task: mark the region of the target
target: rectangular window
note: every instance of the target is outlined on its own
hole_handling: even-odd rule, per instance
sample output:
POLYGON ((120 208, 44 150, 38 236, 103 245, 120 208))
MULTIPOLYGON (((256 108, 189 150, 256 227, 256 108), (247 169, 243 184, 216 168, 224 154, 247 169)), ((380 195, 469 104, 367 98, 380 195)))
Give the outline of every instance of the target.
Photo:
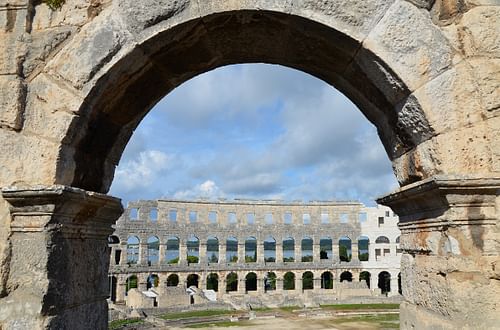
POLYGON ((158 220, 158 209, 156 208, 152 208, 150 211, 150 212, 149 216, 150 220, 154 222, 158 220))
POLYGON ((384 217, 378 217, 378 225, 379 227, 384 224, 384 217))
POLYGON ((265 214, 264 221, 265 219, 265 224, 273 224, 273 215, 272 213, 269 213, 265 214))
POLYGON ((385 211, 385 216, 388 217, 390 216, 390 211, 385 211))
POLYGON ((176 209, 173 209, 169 210, 169 218, 170 222, 176 222, 177 220, 177 211, 176 209))
POLYGON ((198 216, 197 211, 190 211, 189 214, 189 222, 191 223, 195 223, 197 222, 197 218, 198 216))
POLYGON ((138 208, 132 208, 130 209, 129 218, 132 220, 138 220, 138 208))
POLYGON ((402 253, 402 249, 398 248, 396 250, 396 254, 401 254, 402 253))
POLYGON ((292 213, 290 212, 286 212, 284 215, 284 224, 292 224, 292 213))
POLYGON ((360 212, 358 215, 359 222, 362 223, 366 222, 367 220, 367 213, 365 212, 360 212))
POLYGON ((235 224, 237 223, 237 219, 236 214, 235 212, 229 212, 228 215, 228 223, 231 224, 235 224))
POLYGON ((249 225, 253 225, 255 222, 255 214, 253 213, 248 213, 246 214, 247 224, 249 225))
POLYGON ((311 219, 310 214, 305 213, 304 215, 303 213, 303 224, 307 225, 311 223, 311 219))
POLYGON ((329 217, 328 213, 321 213, 321 223, 324 224, 328 224, 329 222, 329 217))
POLYGON ((384 249, 383 251, 383 255, 386 256, 386 255, 390 255, 390 249, 384 249))
POLYGON ((381 249, 375 249, 375 257, 377 261, 381 256, 381 249))
POLYGON ((349 221, 349 214, 347 213, 341 213, 340 216, 340 222, 343 223, 348 223, 349 221))
POLYGON ((217 222, 217 212, 215 211, 210 211, 208 215, 209 222, 212 224, 216 224, 217 222))

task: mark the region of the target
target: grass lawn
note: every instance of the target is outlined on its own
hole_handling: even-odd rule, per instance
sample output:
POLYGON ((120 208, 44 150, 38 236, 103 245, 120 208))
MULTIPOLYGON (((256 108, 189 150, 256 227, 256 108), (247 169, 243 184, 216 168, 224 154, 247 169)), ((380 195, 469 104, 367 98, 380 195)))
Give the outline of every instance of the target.
POLYGON ((117 320, 110 322, 109 321, 108 329, 111 330, 119 329, 121 327, 125 325, 134 324, 140 324, 145 322, 141 319, 139 318, 135 318, 133 319, 129 319, 117 320))
POLYGON ((237 314, 238 312, 239 311, 227 310, 202 310, 198 311, 190 311, 184 312, 170 313, 164 314, 158 317, 167 320, 184 318, 201 317, 215 316, 222 315, 233 314, 237 314))
POLYGON ((233 322, 227 321, 222 321, 218 322, 212 322, 195 324, 186 326, 186 328, 198 328, 217 327, 241 327, 248 326, 252 325, 250 324, 246 321, 233 322))
POLYGON ((339 310, 359 310, 386 309, 399 309, 400 304, 335 304, 331 305, 320 305, 321 308, 339 310))

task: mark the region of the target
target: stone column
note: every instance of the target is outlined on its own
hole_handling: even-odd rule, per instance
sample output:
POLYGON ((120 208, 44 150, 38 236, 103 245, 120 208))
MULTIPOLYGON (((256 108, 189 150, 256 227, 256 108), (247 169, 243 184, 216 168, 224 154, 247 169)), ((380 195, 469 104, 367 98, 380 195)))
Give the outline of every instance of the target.
POLYGON ((391 273, 390 288, 389 296, 397 296, 399 295, 398 288, 398 278, 397 274, 395 274, 391 273))
POLYGON ((338 240, 336 241, 332 241, 332 259, 334 263, 338 263, 340 261, 339 254, 339 249, 338 240))
POLYGON ((222 297, 226 292, 226 284, 227 286, 226 279, 226 275, 222 276, 219 273, 219 280, 218 287, 217 298, 218 300, 222 298, 222 297))
POLYGON ((358 242, 352 241, 351 244, 351 250, 352 256, 351 261, 355 262, 359 261, 358 248, 358 242))
POLYGON ((320 262, 320 244, 319 239, 316 243, 316 239, 313 244, 313 261, 316 262, 320 262))
POLYGON ((187 263, 187 246, 185 241, 183 240, 182 239, 179 243, 179 264, 186 265, 187 263))
POLYGON ((277 292, 281 292, 283 291, 284 283, 284 279, 282 278, 276 278, 276 290, 277 292))
POLYGON ((259 274, 257 276, 257 292, 262 293, 264 293, 265 289, 264 288, 264 279, 260 276, 264 276, 259 274))
POLYGON ((120 245, 121 249, 120 265, 126 265, 127 263, 127 246, 125 241, 125 244, 121 243, 120 245))
POLYGON ((126 286, 126 279, 124 276, 123 278, 119 277, 117 282, 116 295, 116 301, 117 303, 126 301, 125 300, 126 286))
POLYGON ((223 264, 226 263, 226 242, 224 242, 219 244, 219 264, 223 264))
POLYGON ((108 282, 109 252, 107 237, 114 231, 111 227, 123 211, 120 200, 109 196, 64 186, 55 186, 45 187, 38 186, 31 188, 7 188, 2 190, 3 199, 10 204, 11 226, 9 268, 9 276, 7 280, 8 298, 4 298, 0 306, 0 315, 7 318, 2 319, 2 324, 7 329, 106 329, 108 320, 106 299, 109 294, 108 282))
POLYGON ((141 239, 139 246, 139 257, 138 264, 140 265, 147 266, 148 264, 148 247, 147 243, 142 240, 144 239, 141 239))
POLYGON ((206 264, 207 262, 207 246, 206 242, 200 242, 199 247, 199 263, 202 264, 206 264))
POLYGON ((295 279, 295 290, 299 292, 302 292, 302 279, 301 274, 297 273, 295 279))
POLYGON ((299 239, 299 241, 295 240, 294 243, 294 250, 295 257, 294 255, 295 261, 296 262, 301 262, 302 252, 301 247, 301 243, 299 239))
POLYGON ((282 241, 280 242, 277 241, 276 244, 276 262, 279 263, 283 262, 283 246, 282 241))
POLYGON ((498 265, 500 258, 500 246, 498 242, 498 234, 500 203, 500 178, 475 178, 444 176, 437 176, 407 186, 377 201, 388 206, 399 215, 401 235, 401 247, 403 251, 401 262, 402 283, 405 300, 401 305, 401 324, 404 329, 442 328, 451 329, 461 328, 480 329, 496 328, 500 322, 500 315, 497 310, 500 288, 500 273, 498 265))
POLYGON ((242 243, 238 242, 238 263, 244 263, 245 261, 245 246, 244 242, 242 243))
POLYGON ((372 290, 378 289, 378 273, 376 272, 371 272, 370 275, 370 290, 374 291, 372 290))
POLYGON ((140 291, 146 291, 147 289, 147 274, 138 274, 137 277, 138 285, 137 289, 140 291))
POLYGON ((256 246, 257 252, 257 263, 264 263, 264 242, 258 240, 257 243, 257 248, 256 246))
POLYGON ((321 278, 317 278, 316 275, 313 280, 313 290, 316 291, 320 291, 321 289, 321 278))
POLYGON ((164 263, 165 263, 166 247, 166 243, 161 243, 159 246, 159 255, 158 264, 160 265, 164 263))

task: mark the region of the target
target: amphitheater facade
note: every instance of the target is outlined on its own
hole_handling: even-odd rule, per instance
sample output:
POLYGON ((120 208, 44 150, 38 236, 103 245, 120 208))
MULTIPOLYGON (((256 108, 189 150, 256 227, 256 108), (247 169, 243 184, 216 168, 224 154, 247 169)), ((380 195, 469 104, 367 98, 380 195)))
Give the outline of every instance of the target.
POLYGON ((246 308, 250 306, 316 305, 363 297, 368 300, 401 295, 399 234, 398 218, 387 206, 365 207, 362 203, 351 201, 336 201, 292 202, 247 200, 191 201, 159 200, 132 202, 117 222, 114 233, 110 238, 111 253, 110 270, 110 300, 115 303, 125 303, 130 307, 146 308, 180 306, 208 302, 225 302, 237 308, 246 308))

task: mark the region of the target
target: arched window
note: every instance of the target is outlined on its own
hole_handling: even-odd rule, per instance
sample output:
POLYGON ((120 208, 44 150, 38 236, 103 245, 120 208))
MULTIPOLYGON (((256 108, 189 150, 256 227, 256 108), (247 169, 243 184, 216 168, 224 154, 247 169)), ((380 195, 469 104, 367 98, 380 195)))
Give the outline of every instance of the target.
POLYGON ((108 244, 119 244, 120 242, 120 240, 118 236, 114 235, 110 235, 109 237, 108 235, 108 244))
POLYGON ((301 261, 304 262, 312 262, 313 260, 313 239, 309 237, 304 237, 301 242, 301 254, 302 252, 301 261))
POLYGON ((294 262, 295 260, 295 245, 294 240, 292 237, 288 237, 283 240, 282 249, 283 247, 283 262, 294 262))
POLYGON ((322 237, 320 240, 320 260, 331 260, 332 258, 332 239, 329 237, 322 237))
POLYGON ((238 260, 238 240, 234 237, 228 237, 226 241, 226 261, 232 263, 237 262, 238 260))
POLYGON ((154 288, 158 287, 159 285, 159 279, 158 275, 154 274, 150 274, 147 279, 147 281, 146 286, 147 284, 147 289, 154 288))
POLYGON ((380 288, 382 293, 382 294, 386 294, 390 292, 391 290, 390 283, 391 279, 391 275, 387 271, 383 271, 379 273, 378 278, 378 288, 380 288))
POLYGON ((352 255, 351 244, 351 240, 348 236, 344 236, 339 239, 339 257, 340 261, 347 262, 351 261, 352 255))
POLYGON ((252 262, 256 262, 257 258, 257 239, 254 237, 248 237, 245 241, 245 262, 247 263, 252 262))
POLYGON ((352 282, 352 273, 348 271, 344 271, 343 273, 342 271, 340 278, 340 282, 346 281, 348 282, 352 282))
POLYGON ((395 243, 399 244, 400 242, 400 236, 398 236, 395 241, 395 243))
POLYGON ((238 287, 238 277, 236 273, 232 272, 226 276, 226 292, 228 292, 237 291, 238 287))
POLYGON ((295 290, 295 274, 292 272, 288 272, 284 274, 283 281, 283 289, 286 290, 295 290))
POLYGON ((147 239, 147 250, 148 256, 147 254, 148 265, 157 264, 158 264, 159 260, 159 244, 160 242, 157 236, 152 236, 147 239))
POLYGON ((332 273, 327 271, 328 272, 323 272, 321 275, 321 288, 324 289, 333 289, 333 277, 332 273))
POLYGON ((273 237, 269 236, 264 240, 264 258, 265 262, 276 262, 276 241, 273 237))
POLYGON ((383 243, 385 244, 390 243, 389 239, 385 236, 380 236, 376 239, 375 243, 383 243))
POLYGON ((253 272, 251 272, 247 274, 245 278, 245 287, 247 292, 250 291, 256 291, 257 289, 257 275, 253 272))
POLYGON ((360 274, 359 279, 360 283, 362 281, 366 282, 367 287, 370 288, 370 282, 371 274, 367 271, 362 271, 360 274))
POLYGON ((139 258, 139 238, 136 236, 130 236, 127 240, 127 263, 131 264, 135 264, 138 262, 139 258))
POLYGON ((207 277, 206 283, 207 289, 208 290, 213 290, 216 292, 218 292, 218 284, 219 278, 217 274, 215 273, 210 273, 207 277))
POLYGON ((361 261, 368 261, 369 259, 369 238, 366 236, 360 236, 358 239, 358 260, 361 261))
POLYGON ((314 276, 312 272, 308 271, 307 270, 304 274, 303 272, 302 281, 302 286, 303 290, 310 290, 314 289, 314 276))
POLYGON ((195 236, 191 236, 187 241, 186 243, 187 247, 187 260, 188 264, 191 263, 199 263, 199 239, 195 236))
POLYGON ((273 272, 269 272, 265 275, 264 280, 264 288, 266 292, 268 291, 272 291, 276 290, 276 274, 273 272))
POLYGON ((196 274, 189 274, 187 278, 187 286, 188 288, 193 286, 197 288, 199 287, 199 276, 196 274))
POLYGON ((114 276, 109 276, 109 281, 110 295, 110 299, 112 302, 116 302, 117 283, 117 278, 114 276))
POLYGON ((179 282, 179 278, 177 274, 172 274, 167 277, 167 281, 166 283, 167 287, 174 287, 178 286, 179 282))
POLYGON ((207 250, 206 255, 208 264, 209 263, 218 263, 219 259, 219 242, 217 238, 213 236, 209 236, 207 240, 207 250))
POLYGON ((126 281, 126 292, 127 294, 129 290, 135 288, 139 287, 138 286, 137 276, 133 275, 129 277, 128 277, 126 281))
POLYGON ((176 237, 169 237, 167 238, 166 247, 166 251, 165 260, 166 260, 168 264, 177 264, 179 260, 179 239, 176 237))

